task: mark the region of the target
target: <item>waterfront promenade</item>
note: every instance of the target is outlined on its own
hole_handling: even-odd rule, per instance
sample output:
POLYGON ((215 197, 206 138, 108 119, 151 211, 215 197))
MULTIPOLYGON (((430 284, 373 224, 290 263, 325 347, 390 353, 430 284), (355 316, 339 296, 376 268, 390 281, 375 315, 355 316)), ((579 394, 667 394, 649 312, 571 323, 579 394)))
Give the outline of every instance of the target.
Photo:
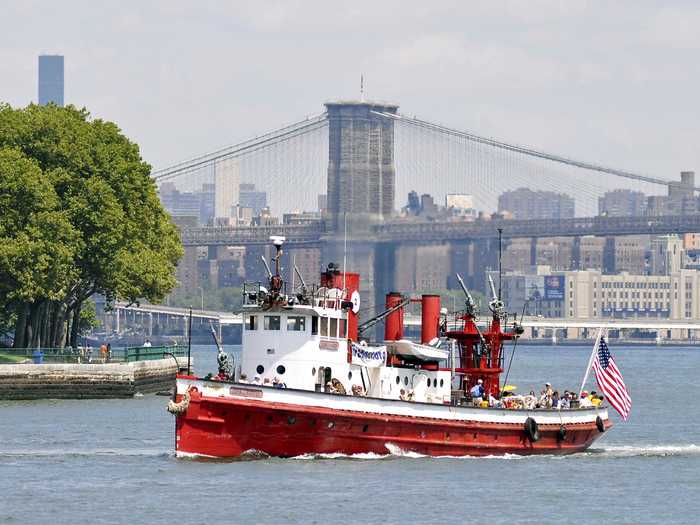
POLYGON ((121 398, 132 397, 138 393, 148 393, 171 389, 177 371, 187 370, 188 361, 184 347, 142 347, 117 349, 108 362, 105 358, 90 358, 91 362, 87 362, 87 357, 82 353, 45 351, 41 357, 28 355, 27 350, 0 349, 0 359, 4 359, 4 364, 0 364, 0 400, 121 398))

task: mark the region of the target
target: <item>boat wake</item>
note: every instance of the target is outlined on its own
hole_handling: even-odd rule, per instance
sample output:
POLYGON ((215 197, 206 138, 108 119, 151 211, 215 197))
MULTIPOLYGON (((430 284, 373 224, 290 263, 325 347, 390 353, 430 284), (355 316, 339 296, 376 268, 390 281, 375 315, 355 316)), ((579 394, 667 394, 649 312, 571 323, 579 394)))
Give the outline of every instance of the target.
POLYGON ((667 445, 609 445, 599 448, 592 448, 580 455, 592 457, 613 458, 654 457, 677 457, 700 456, 700 446, 694 444, 674 445, 667 445))
POLYGON ((678 445, 645 445, 641 446, 625 445, 611 445, 599 448, 592 448, 587 451, 564 456, 558 455, 524 455, 512 454, 477 456, 456 456, 452 455, 438 456, 430 456, 404 450, 392 443, 385 443, 388 454, 365 453, 351 454, 334 453, 320 454, 305 454, 291 458, 297 460, 388 460, 401 458, 420 459, 494 460, 533 460, 552 459, 565 460, 593 458, 607 459, 645 457, 675 457, 700 456, 700 446, 694 444, 678 445))

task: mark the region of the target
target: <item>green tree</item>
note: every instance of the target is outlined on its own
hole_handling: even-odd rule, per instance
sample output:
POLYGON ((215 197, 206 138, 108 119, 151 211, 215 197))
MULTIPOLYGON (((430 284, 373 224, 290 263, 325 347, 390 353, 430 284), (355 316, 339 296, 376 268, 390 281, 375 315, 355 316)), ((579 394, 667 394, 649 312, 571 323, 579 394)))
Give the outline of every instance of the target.
POLYGON ((177 230, 160 204, 154 182, 150 177, 150 166, 141 159, 138 146, 127 139, 115 124, 91 118, 87 111, 69 107, 31 105, 23 110, 0 104, 0 291, 6 316, 16 315, 15 346, 59 346, 67 342, 75 346, 80 329, 81 309, 86 300, 96 293, 104 294, 108 301, 123 300, 132 303, 142 299, 159 302, 175 286, 174 269, 183 252, 177 230))

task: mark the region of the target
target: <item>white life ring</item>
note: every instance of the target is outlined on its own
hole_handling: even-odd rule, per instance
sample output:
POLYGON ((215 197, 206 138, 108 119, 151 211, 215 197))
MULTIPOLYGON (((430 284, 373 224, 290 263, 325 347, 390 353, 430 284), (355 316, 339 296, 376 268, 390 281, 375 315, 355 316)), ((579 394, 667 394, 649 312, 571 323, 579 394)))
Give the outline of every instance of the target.
POLYGON ((359 291, 356 290, 352 292, 351 297, 351 301, 353 305, 352 309, 353 313, 357 314, 359 312, 360 308, 360 296, 359 291))

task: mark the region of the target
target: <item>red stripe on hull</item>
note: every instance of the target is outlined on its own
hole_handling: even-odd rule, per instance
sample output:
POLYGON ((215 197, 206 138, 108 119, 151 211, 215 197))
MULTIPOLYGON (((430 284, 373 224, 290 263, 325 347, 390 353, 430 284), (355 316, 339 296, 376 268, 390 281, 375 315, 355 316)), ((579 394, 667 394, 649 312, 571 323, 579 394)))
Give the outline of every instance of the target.
MULTIPOLYGON (((594 422, 566 425, 566 436, 562 441, 559 436, 560 425, 539 425, 540 439, 533 443, 527 438, 522 424, 453 421, 327 409, 316 407, 272 403, 258 400, 202 398, 198 396, 190 402, 186 413, 176 418, 176 449, 178 453, 218 457, 236 457, 249 450, 257 450, 273 456, 290 457, 308 454, 348 454, 373 453, 383 455, 391 453, 386 444, 394 445, 403 451, 432 456, 475 456, 517 454, 569 454, 586 450, 600 434, 594 422)), ((612 425, 606 420, 606 428, 612 425)))

